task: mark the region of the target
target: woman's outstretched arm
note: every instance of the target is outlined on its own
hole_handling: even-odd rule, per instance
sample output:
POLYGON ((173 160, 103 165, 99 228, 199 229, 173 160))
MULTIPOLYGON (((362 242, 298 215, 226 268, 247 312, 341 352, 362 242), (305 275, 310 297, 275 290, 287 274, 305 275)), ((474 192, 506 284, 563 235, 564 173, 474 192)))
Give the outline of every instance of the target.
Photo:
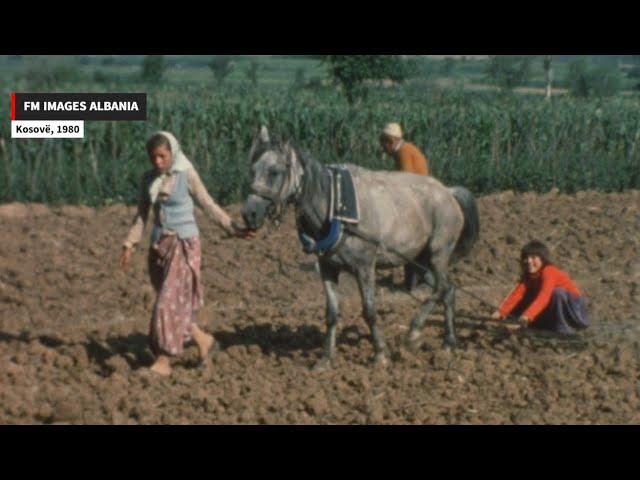
POLYGON ((213 220, 226 231, 232 235, 236 233, 236 231, 233 227, 231 218, 213 199, 208 192, 199 175, 195 169, 189 169, 187 175, 187 179, 189 190, 192 196, 194 196, 198 202, 213 220))
POLYGON ((123 248, 119 260, 119 265, 121 269, 125 269, 131 258, 134 246, 138 244, 142 237, 148 218, 150 207, 148 192, 148 176, 144 173, 141 184, 138 201, 137 211, 131 227, 123 244, 123 248))
POLYGON ((142 178, 138 199, 137 211, 131 227, 123 244, 125 247, 130 249, 140 242, 148 219, 150 207, 148 191, 148 173, 145 173, 142 178))

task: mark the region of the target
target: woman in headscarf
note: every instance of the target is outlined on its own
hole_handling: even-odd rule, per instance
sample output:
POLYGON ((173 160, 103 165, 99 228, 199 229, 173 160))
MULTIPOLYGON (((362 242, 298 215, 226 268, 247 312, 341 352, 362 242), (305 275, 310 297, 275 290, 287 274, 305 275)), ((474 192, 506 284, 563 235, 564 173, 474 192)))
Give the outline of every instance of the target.
POLYGON ((151 370, 166 377, 171 374, 170 357, 181 353, 185 342, 193 339, 198 347, 201 359, 205 361, 214 343, 214 338, 200 329, 195 322, 195 312, 204 304, 200 273, 201 257, 201 247, 198 230, 193 211, 192 195, 216 223, 231 235, 250 239, 253 233, 236 225, 225 211, 216 204, 207 191, 194 167, 181 150, 179 143, 171 133, 162 131, 152 134, 145 147, 154 168, 143 174, 136 217, 125 241, 119 263, 122 269, 129 263, 135 245, 140 242, 150 211, 153 210, 154 218, 148 261, 150 278, 157 295, 152 314, 149 334, 150 346, 156 358, 151 370))

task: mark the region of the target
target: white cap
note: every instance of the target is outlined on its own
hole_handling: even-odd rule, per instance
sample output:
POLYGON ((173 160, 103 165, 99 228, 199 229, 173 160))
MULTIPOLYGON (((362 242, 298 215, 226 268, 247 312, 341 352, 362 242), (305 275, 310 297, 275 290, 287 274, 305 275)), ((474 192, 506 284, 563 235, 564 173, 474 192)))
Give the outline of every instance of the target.
POLYGON ((403 133, 401 128, 399 124, 397 123, 388 123, 384 128, 382 133, 388 136, 397 138, 401 138, 403 137, 403 133))

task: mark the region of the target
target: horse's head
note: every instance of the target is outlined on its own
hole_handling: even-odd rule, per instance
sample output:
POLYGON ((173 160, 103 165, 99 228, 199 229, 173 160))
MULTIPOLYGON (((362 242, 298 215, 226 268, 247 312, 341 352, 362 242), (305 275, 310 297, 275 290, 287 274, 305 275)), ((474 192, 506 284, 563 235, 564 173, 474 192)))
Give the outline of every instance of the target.
POLYGON ((249 195, 242 209, 242 216, 247 226, 252 229, 259 229, 263 224, 265 219, 278 215, 286 204, 294 200, 300 191, 303 172, 302 166, 294 149, 287 143, 271 140, 267 128, 263 125, 253 143, 250 155, 253 174, 253 179, 251 187, 253 193, 249 195))

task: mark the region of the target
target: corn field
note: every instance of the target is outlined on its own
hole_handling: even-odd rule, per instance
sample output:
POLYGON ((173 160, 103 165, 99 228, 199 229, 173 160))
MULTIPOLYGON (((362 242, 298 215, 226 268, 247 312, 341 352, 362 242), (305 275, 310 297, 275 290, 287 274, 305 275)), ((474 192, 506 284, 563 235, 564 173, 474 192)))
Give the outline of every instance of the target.
MULTIPOLYGON (((196 166, 212 195, 223 204, 239 201, 248 191, 249 175, 248 155, 254 134, 261 123, 325 163, 353 163, 374 169, 393 169, 393 161, 382 153, 377 139, 384 123, 395 121, 402 123, 407 139, 417 144, 428 156, 432 174, 448 185, 461 184, 478 194, 510 189, 521 191, 547 191, 554 186, 565 192, 589 190, 617 191, 640 187, 640 102, 637 97, 590 100, 555 98, 549 103, 536 96, 488 94, 457 91, 423 91, 416 89, 382 89, 372 92, 366 101, 350 108, 338 92, 322 89, 315 91, 271 88, 264 90, 228 90, 219 94, 201 86, 168 87, 148 93, 148 122, 85 122, 85 139, 11 139, 9 121, 0 125, 0 202, 21 201, 102 205, 117 202, 135 203, 140 175, 149 167, 144 148, 147 135, 158 128, 174 132, 184 151, 196 166)), ((0 118, 9 119, 8 102, 1 102, 0 118)))

